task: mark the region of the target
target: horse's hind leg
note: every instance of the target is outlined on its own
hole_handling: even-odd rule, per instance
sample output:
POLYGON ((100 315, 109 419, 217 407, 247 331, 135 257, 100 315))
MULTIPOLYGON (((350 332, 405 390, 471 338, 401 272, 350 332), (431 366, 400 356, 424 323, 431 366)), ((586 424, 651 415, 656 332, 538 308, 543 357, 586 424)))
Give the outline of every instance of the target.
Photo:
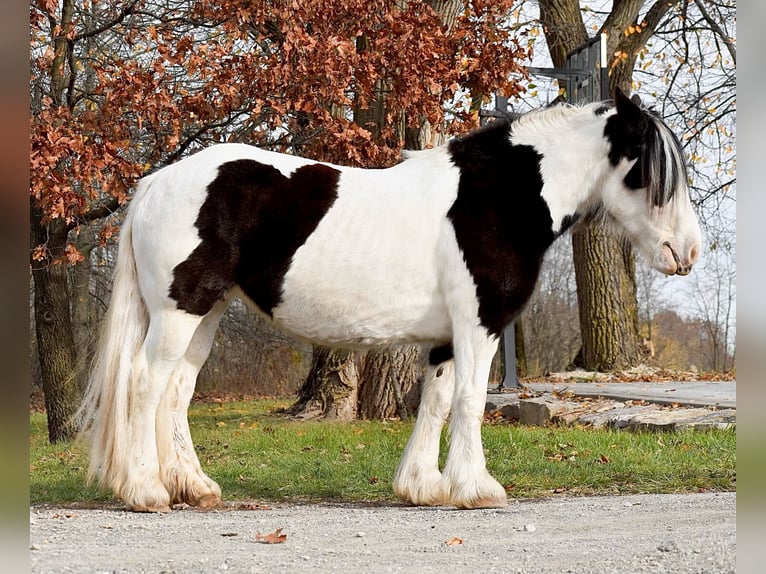
POLYGON ((170 380, 184 356, 201 318, 181 311, 165 309, 151 314, 147 336, 134 363, 130 392, 127 402, 127 435, 121 449, 127 453, 127 460, 121 461, 124 469, 124 479, 115 488, 115 493, 132 509, 138 511, 168 511, 171 498, 161 479, 156 439, 156 418, 160 401, 170 380))
POLYGON ((407 444, 393 482, 393 490, 401 499, 416 505, 437 505, 442 503, 442 493, 438 486, 441 478, 441 474, 438 467, 438 461, 441 432, 450 410, 454 388, 454 360, 449 359, 438 364, 429 366, 425 378, 419 407, 414 427, 407 444))
POLYGON ((193 445, 188 422, 188 407, 194 392, 197 376, 209 354, 220 318, 226 306, 226 302, 222 302, 206 315, 197 328, 186 352, 173 373, 162 397, 156 417, 157 439, 161 479, 169 493, 172 503, 183 503, 206 508, 218 505, 221 501, 221 490, 218 484, 206 475, 203 471, 193 445))

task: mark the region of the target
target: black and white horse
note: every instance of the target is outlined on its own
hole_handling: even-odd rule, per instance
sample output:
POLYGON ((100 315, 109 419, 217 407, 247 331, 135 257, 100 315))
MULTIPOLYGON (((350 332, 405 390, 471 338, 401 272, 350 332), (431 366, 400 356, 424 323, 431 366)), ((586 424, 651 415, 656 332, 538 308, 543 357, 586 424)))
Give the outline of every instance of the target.
POLYGON ((221 488, 203 472, 192 443, 186 414, 198 373, 208 355, 219 320, 232 297, 241 297, 291 335, 327 346, 363 347, 429 342, 433 344, 417 420, 394 480, 394 490, 403 499, 417 505, 453 505, 464 508, 505 506, 506 491, 486 470, 480 432, 490 366, 501 332, 518 314, 534 289, 545 250, 576 221, 600 217, 626 235, 650 264, 663 273, 687 275, 700 252, 700 231, 688 194, 686 169, 679 141, 657 116, 618 93, 614 104, 562 105, 532 112, 508 122, 498 122, 434 149, 409 153, 400 165, 378 170, 341 167, 239 144, 218 144, 141 179, 122 229, 113 293, 81 414, 88 420, 91 442, 90 472, 134 510, 163 511, 174 501, 209 507, 220 502, 221 488), (438 469, 439 433, 451 412, 449 452, 444 469, 438 469))

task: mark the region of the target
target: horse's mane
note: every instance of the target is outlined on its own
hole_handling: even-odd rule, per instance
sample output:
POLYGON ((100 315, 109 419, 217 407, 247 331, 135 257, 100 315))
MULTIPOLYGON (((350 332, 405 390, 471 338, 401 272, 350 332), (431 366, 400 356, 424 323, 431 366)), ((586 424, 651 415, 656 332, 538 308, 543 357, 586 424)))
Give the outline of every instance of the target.
MULTIPOLYGON (((626 182, 635 186, 646 188, 648 201, 655 206, 664 206, 674 197, 676 190, 685 185, 688 178, 683 146, 676 135, 665 123, 656 111, 638 103, 645 123, 640 131, 642 138, 637 163, 626 178, 626 182)), ((562 128, 581 118, 585 121, 591 121, 595 118, 610 115, 615 106, 612 101, 570 105, 565 103, 535 110, 519 116, 513 122, 534 129, 562 128)))
POLYGON ((556 129, 571 126, 572 122, 581 119, 587 122, 592 122, 594 118, 602 114, 605 105, 602 101, 593 103, 581 103, 575 104, 561 103, 537 109, 521 114, 516 115, 513 119, 513 124, 532 129, 556 129))
POLYGON ((643 180, 646 185, 649 199, 653 205, 664 206, 671 200, 679 187, 685 186, 688 179, 688 174, 682 145, 677 136, 668 127, 657 114, 650 110, 644 110, 650 128, 645 140, 645 147, 639 157, 639 163, 638 167, 641 171, 643 180))
MULTIPOLYGON (((688 176, 682 144, 655 111, 639 104, 645 123, 641 132, 643 139, 635 166, 626 178, 626 183, 637 188, 646 187, 648 200, 654 206, 664 206, 672 199, 677 189, 685 185, 688 176)), ((447 144, 456 140, 479 139, 490 134, 503 131, 509 134, 515 129, 546 130, 558 130, 572 127, 574 122, 592 123, 596 120, 604 120, 611 116, 616 107, 611 100, 587 103, 559 103, 522 113, 509 113, 501 115, 486 125, 456 137, 447 144)), ((439 146, 431 149, 421 150, 403 150, 400 157, 404 160, 435 152, 445 146, 439 146)))

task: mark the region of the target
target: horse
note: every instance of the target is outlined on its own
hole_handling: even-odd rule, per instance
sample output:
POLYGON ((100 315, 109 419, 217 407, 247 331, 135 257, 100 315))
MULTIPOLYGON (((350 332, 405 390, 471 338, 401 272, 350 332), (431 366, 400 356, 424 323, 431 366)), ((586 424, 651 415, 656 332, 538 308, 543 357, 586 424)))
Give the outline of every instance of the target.
POLYGON ((654 268, 668 275, 688 275, 701 252, 700 228, 690 199, 683 151, 679 140, 657 114, 618 91, 611 101, 578 105, 560 104, 496 122, 431 149, 405 153, 402 162, 383 170, 343 167, 236 143, 216 144, 140 179, 121 230, 112 293, 80 413, 90 444, 89 475, 136 511, 168 511, 174 502, 208 508, 221 503, 221 487, 203 472, 190 436, 187 413, 199 371, 208 356, 219 320, 231 298, 239 297, 285 332, 308 342, 334 347, 366 348, 418 342, 431 345, 416 421, 393 481, 394 492, 413 505, 448 505, 466 509, 505 506, 506 490, 488 473, 480 434, 491 362, 501 333, 517 316, 532 293, 546 249, 569 228, 598 219, 625 236, 654 268), (443 469, 438 469, 439 436, 449 416, 449 451, 443 469))

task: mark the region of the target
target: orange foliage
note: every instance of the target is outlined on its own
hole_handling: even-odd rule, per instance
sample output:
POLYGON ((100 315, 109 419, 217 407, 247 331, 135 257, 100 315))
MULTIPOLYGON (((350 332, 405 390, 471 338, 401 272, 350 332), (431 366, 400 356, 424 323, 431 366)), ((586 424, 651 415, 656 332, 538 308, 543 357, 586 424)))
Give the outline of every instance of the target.
MULTIPOLYGON (((424 118, 451 131, 461 131, 476 124, 468 106, 445 119, 444 104, 453 100, 458 91, 482 98, 501 88, 507 96, 518 92, 519 62, 528 54, 503 22, 513 2, 509 0, 474 0, 448 32, 426 0, 411 0, 405 4, 391 0, 318 0, 313 2, 232 0, 228 2, 198 1, 170 5, 160 0, 140 0, 114 7, 107 3, 65 0, 76 5, 70 26, 62 18, 58 2, 38 0, 31 5, 31 58, 33 103, 31 122, 31 198, 44 212, 44 221, 61 218, 74 228, 97 198, 114 197, 124 204, 134 183, 150 166, 163 164, 214 141, 242 141, 326 161, 365 166, 394 164, 402 145, 375 144, 369 132, 352 121, 352 107, 365 107, 375 96, 376 83, 386 78, 389 125, 384 127, 383 137, 394 134, 394 123, 402 116, 413 126, 424 118), (51 78, 60 46, 55 36, 65 30, 68 45, 63 63, 65 80, 62 94, 54 94, 51 78)), ((77 259, 76 251, 66 252, 70 263, 77 259)), ((114 233, 112 228, 105 229, 102 238, 114 233)))

